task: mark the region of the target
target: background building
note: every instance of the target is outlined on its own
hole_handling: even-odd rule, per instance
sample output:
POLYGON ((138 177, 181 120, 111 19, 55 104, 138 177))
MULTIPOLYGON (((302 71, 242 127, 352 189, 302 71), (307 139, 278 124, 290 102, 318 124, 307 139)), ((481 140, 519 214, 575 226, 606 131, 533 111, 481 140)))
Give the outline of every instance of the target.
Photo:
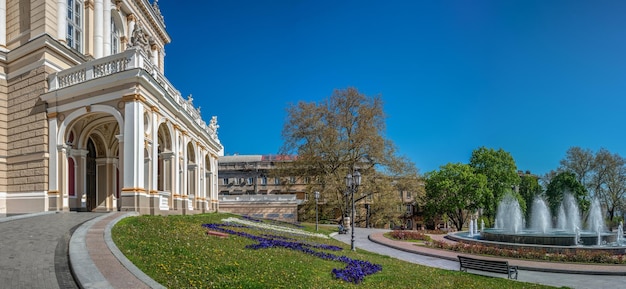
POLYGON ((149 214, 184 214, 217 210, 217 159, 224 152, 217 135, 217 120, 214 116, 208 125, 202 118, 191 97, 183 97, 164 76, 164 50, 170 39, 157 3, 146 0, 52 0, 14 1, 0 0, 0 215, 55 210, 111 211, 126 210, 149 214))
POLYGON ((220 211, 229 212, 261 218, 268 218, 294 222, 298 220, 297 216, 298 206, 308 198, 306 191, 306 180, 293 177, 277 177, 273 172, 278 162, 288 162, 293 159, 288 156, 264 155, 234 155, 219 157, 219 191, 220 211))

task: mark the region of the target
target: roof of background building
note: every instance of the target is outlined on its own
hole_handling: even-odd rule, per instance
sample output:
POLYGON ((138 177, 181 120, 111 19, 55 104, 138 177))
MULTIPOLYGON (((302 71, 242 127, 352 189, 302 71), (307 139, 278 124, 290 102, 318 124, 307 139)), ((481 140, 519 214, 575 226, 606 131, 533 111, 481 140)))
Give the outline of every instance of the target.
POLYGON ((218 160, 219 163, 248 162, 259 162, 261 161, 263 156, 261 155, 233 155, 231 156, 220 156, 218 160))
POLYGON ((227 163, 248 162, 274 161, 291 161, 296 159, 296 156, 282 155, 231 155, 229 156, 220 156, 218 160, 219 163, 227 163))

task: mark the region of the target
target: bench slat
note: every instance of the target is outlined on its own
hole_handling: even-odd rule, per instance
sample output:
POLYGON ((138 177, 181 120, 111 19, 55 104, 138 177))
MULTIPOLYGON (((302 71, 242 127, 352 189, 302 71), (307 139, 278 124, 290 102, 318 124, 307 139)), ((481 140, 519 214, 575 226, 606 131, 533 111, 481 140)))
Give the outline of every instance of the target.
POLYGON ((509 266, 508 261, 496 260, 491 260, 479 259, 471 258, 463 256, 458 256, 461 271, 467 271, 467 269, 471 269, 485 271, 494 273, 498 273, 507 274, 510 279, 514 273, 514 279, 517 279, 517 266, 509 266))

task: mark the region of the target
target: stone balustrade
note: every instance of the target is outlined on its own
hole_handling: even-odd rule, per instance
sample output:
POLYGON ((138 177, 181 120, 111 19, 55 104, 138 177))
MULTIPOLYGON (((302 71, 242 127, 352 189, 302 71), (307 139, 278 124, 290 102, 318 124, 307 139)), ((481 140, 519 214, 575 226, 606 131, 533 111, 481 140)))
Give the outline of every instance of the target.
POLYGON ((147 71, 165 91, 165 97, 169 98, 178 106, 180 111, 184 111, 196 125, 206 132, 215 139, 217 140, 216 127, 208 126, 201 116, 200 109, 195 108, 190 97, 184 99, 181 94, 168 80, 150 60, 141 49, 131 48, 121 53, 97 59, 51 74, 48 79, 48 83, 49 91, 54 91, 117 73, 138 68, 147 71))

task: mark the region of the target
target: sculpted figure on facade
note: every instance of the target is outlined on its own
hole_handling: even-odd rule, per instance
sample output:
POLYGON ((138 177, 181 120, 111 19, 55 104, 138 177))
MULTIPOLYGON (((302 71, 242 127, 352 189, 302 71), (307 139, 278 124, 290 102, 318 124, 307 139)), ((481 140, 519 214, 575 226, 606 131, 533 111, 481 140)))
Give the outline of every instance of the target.
POLYGON ((212 137, 216 139, 217 137, 217 130, 219 127, 219 125, 217 123, 217 116, 212 116, 209 126, 210 132, 212 137))
POLYGON ((136 47, 140 49, 144 52, 149 56, 151 55, 150 42, 150 36, 146 35, 142 28, 140 23, 137 23, 135 26, 130 39, 130 43, 129 44, 131 48, 136 47))

